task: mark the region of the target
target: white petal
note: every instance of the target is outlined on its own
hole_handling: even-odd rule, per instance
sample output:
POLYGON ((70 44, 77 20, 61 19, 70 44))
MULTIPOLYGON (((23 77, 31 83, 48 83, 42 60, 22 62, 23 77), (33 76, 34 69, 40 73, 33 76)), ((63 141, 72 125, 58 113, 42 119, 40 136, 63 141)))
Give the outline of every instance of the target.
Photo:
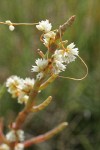
POLYGON ((74 45, 76 44, 72 43, 68 45, 67 48, 70 49, 74 48, 76 46, 74 45))
POLYGON ((37 66, 32 66, 32 67, 31 71, 34 72, 39 72, 39 67, 37 66))

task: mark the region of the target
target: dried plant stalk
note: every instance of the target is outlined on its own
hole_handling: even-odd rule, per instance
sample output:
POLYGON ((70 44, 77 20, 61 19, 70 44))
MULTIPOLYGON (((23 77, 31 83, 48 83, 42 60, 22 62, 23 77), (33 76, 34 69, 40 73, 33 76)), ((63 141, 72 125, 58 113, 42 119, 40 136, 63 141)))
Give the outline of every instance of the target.
POLYGON ((62 25, 60 25, 55 38, 56 40, 60 38, 60 35, 61 37, 68 28, 69 27, 72 25, 75 20, 75 15, 74 15, 70 17, 67 22, 66 22, 62 25))

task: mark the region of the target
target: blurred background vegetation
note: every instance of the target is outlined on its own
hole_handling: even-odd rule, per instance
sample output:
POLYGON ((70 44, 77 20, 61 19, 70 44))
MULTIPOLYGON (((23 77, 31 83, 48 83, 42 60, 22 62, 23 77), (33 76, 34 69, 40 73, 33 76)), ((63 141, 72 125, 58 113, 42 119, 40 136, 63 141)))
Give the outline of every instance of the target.
MULTIPOLYGON (((100 38, 100 5, 99 0, 47 0, 9 0, 0 0, 0 21, 10 20, 13 22, 37 22, 42 20, 49 19, 52 23, 54 29, 65 22, 72 15, 76 14, 76 20, 73 25, 65 34, 63 38, 64 40, 68 39, 70 44, 73 40, 78 48, 79 48, 80 54, 87 64, 89 68, 89 72, 88 76, 85 80, 81 81, 74 81, 61 79, 57 79, 53 84, 48 87, 46 91, 43 91, 37 99, 38 103, 44 100, 47 96, 52 95, 53 97, 53 102, 44 110, 40 112, 35 114, 31 114, 28 119, 23 128, 26 130, 27 137, 35 136, 46 132, 54 127, 58 124, 64 121, 69 121, 69 126, 63 132, 46 142, 40 144, 34 145, 27 150, 95 150, 100 150, 100 44, 99 46, 100 38)), ((33 78, 33 74, 30 71, 31 67, 38 56, 36 51, 38 47, 39 48, 45 51, 45 48, 39 40, 40 33, 36 29, 35 27, 21 26, 17 27, 13 32, 9 31, 8 26, 0 25, 0 82, 1 88, 0 92, 2 96, 0 99, 0 116, 3 116, 5 120, 5 133, 7 130, 7 124, 11 122, 16 116, 21 107, 17 102, 18 101, 12 99, 10 94, 6 93, 8 92, 3 93, 4 89, 2 85, 10 75, 17 75, 24 78, 29 76, 33 78)), ((64 75, 69 75, 73 77, 80 77, 84 72, 84 68, 78 59, 75 62, 69 65, 64 75)))

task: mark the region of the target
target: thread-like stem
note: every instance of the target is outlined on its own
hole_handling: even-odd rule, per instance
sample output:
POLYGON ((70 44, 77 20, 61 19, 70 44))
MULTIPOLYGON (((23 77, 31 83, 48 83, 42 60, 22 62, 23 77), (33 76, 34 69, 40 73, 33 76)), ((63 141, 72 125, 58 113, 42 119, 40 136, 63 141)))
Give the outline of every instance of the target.
POLYGON ((37 25, 39 23, 12 23, 14 22, 8 23, 4 22, 0 22, 0 24, 9 25, 18 26, 22 25, 29 26, 37 25))
POLYGON ((78 57, 84 65, 86 69, 86 72, 84 76, 80 78, 69 77, 59 76, 58 77, 66 79, 74 80, 78 81, 82 80, 86 78, 88 74, 88 67, 83 59, 78 55, 78 57))

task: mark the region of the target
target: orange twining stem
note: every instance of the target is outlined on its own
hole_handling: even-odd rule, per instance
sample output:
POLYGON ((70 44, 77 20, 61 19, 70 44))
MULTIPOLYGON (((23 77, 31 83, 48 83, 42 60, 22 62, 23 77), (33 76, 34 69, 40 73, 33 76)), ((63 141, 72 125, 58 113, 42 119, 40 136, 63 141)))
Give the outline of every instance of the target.
POLYGON ((82 78, 78 78, 70 77, 59 76, 57 77, 68 79, 72 80, 76 80, 76 81, 85 79, 88 74, 88 67, 82 58, 78 55, 78 57, 84 65, 86 69, 86 73, 85 74, 82 78))

